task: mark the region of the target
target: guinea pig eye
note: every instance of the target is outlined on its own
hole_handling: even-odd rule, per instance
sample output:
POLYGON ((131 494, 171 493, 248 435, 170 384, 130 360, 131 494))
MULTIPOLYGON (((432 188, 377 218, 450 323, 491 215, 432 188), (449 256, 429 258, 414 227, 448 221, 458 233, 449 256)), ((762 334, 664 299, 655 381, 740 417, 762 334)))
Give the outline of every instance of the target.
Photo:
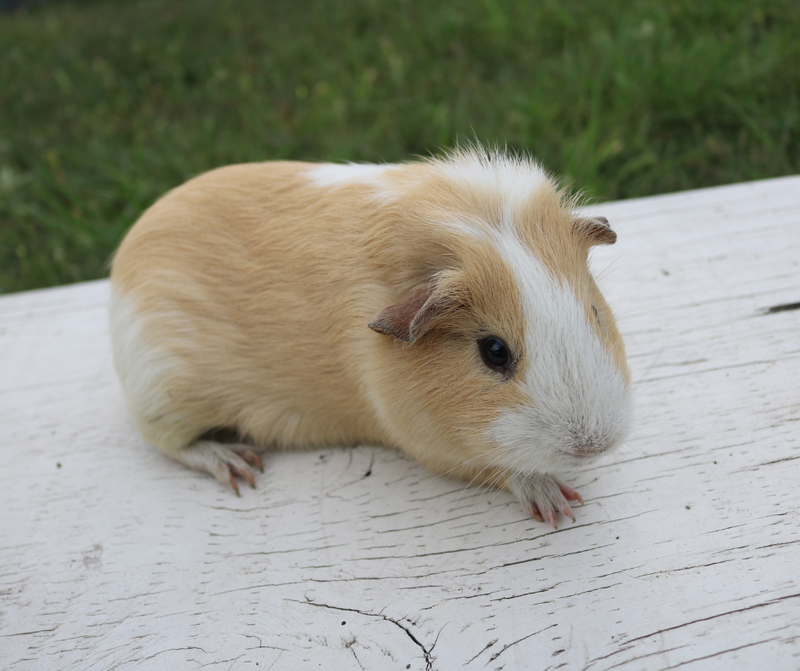
POLYGON ((504 373, 508 371, 512 364, 512 357, 509 349, 505 342, 496 336, 491 336, 479 341, 479 348, 482 359, 485 365, 491 369, 504 373))
POLYGON ((597 308, 593 305, 592 304, 592 309, 595 317, 598 323, 599 323, 599 314, 597 308))

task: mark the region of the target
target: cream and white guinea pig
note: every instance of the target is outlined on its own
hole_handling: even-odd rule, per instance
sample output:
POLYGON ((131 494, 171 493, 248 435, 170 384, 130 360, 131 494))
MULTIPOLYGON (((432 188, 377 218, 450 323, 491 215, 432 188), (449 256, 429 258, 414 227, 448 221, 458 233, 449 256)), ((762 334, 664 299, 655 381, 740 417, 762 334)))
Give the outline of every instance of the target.
POLYGON ((210 473, 238 491, 235 476, 255 482, 249 466, 262 466, 254 450, 372 443, 396 448, 438 472, 511 490, 534 518, 555 524, 558 512, 573 518, 569 502, 582 499, 555 474, 585 463, 621 443, 631 423, 631 393, 623 343, 610 310, 587 269, 588 248, 617 238, 605 219, 576 216, 575 205, 534 161, 474 147, 439 158, 397 165, 329 164, 274 162, 235 165, 210 171, 169 192, 145 212, 123 241, 113 261, 110 322, 115 364, 132 414, 145 439, 185 466, 210 473), (231 429, 245 445, 214 441, 214 429, 231 429))

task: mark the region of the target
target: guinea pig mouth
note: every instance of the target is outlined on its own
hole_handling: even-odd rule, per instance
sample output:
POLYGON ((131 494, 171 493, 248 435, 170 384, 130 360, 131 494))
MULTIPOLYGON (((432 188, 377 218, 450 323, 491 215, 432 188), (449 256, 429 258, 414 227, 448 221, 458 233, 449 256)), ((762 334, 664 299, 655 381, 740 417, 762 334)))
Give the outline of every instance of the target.
POLYGON ((596 457, 604 453, 606 450, 587 452, 568 450, 563 452, 567 456, 582 460, 589 459, 596 457))
POLYGON ((597 450, 589 452, 569 450, 561 452, 563 455, 575 463, 582 463, 593 460, 598 458, 607 452, 605 448, 604 450, 597 450))

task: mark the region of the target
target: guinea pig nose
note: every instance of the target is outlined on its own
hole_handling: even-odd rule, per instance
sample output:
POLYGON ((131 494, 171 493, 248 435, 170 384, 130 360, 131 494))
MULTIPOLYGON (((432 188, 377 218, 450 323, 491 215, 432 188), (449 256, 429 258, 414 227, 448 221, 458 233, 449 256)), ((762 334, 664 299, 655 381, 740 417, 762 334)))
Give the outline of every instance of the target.
POLYGON ((573 430, 571 434, 567 450, 572 455, 580 457, 589 457, 599 455, 613 447, 617 441, 614 437, 605 432, 600 431, 582 430, 573 430))

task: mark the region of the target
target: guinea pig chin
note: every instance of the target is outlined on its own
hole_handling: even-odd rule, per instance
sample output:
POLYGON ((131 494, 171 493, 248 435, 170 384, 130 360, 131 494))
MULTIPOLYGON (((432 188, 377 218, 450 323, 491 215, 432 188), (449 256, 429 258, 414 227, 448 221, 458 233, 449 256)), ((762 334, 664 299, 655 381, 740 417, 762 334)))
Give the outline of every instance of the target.
POLYGON ((544 409, 526 408, 503 412, 493 423, 489 431, 489 437, 503 452, 500 462, 505 467, 516 472, 529 473, 550 473, 571 467, 577 467, 612 450, 624 441, 632 424, 632 402, 630 390, 626 387, 619 389, 616 397, 593 413, 580 413, 560 418, 544 409))

